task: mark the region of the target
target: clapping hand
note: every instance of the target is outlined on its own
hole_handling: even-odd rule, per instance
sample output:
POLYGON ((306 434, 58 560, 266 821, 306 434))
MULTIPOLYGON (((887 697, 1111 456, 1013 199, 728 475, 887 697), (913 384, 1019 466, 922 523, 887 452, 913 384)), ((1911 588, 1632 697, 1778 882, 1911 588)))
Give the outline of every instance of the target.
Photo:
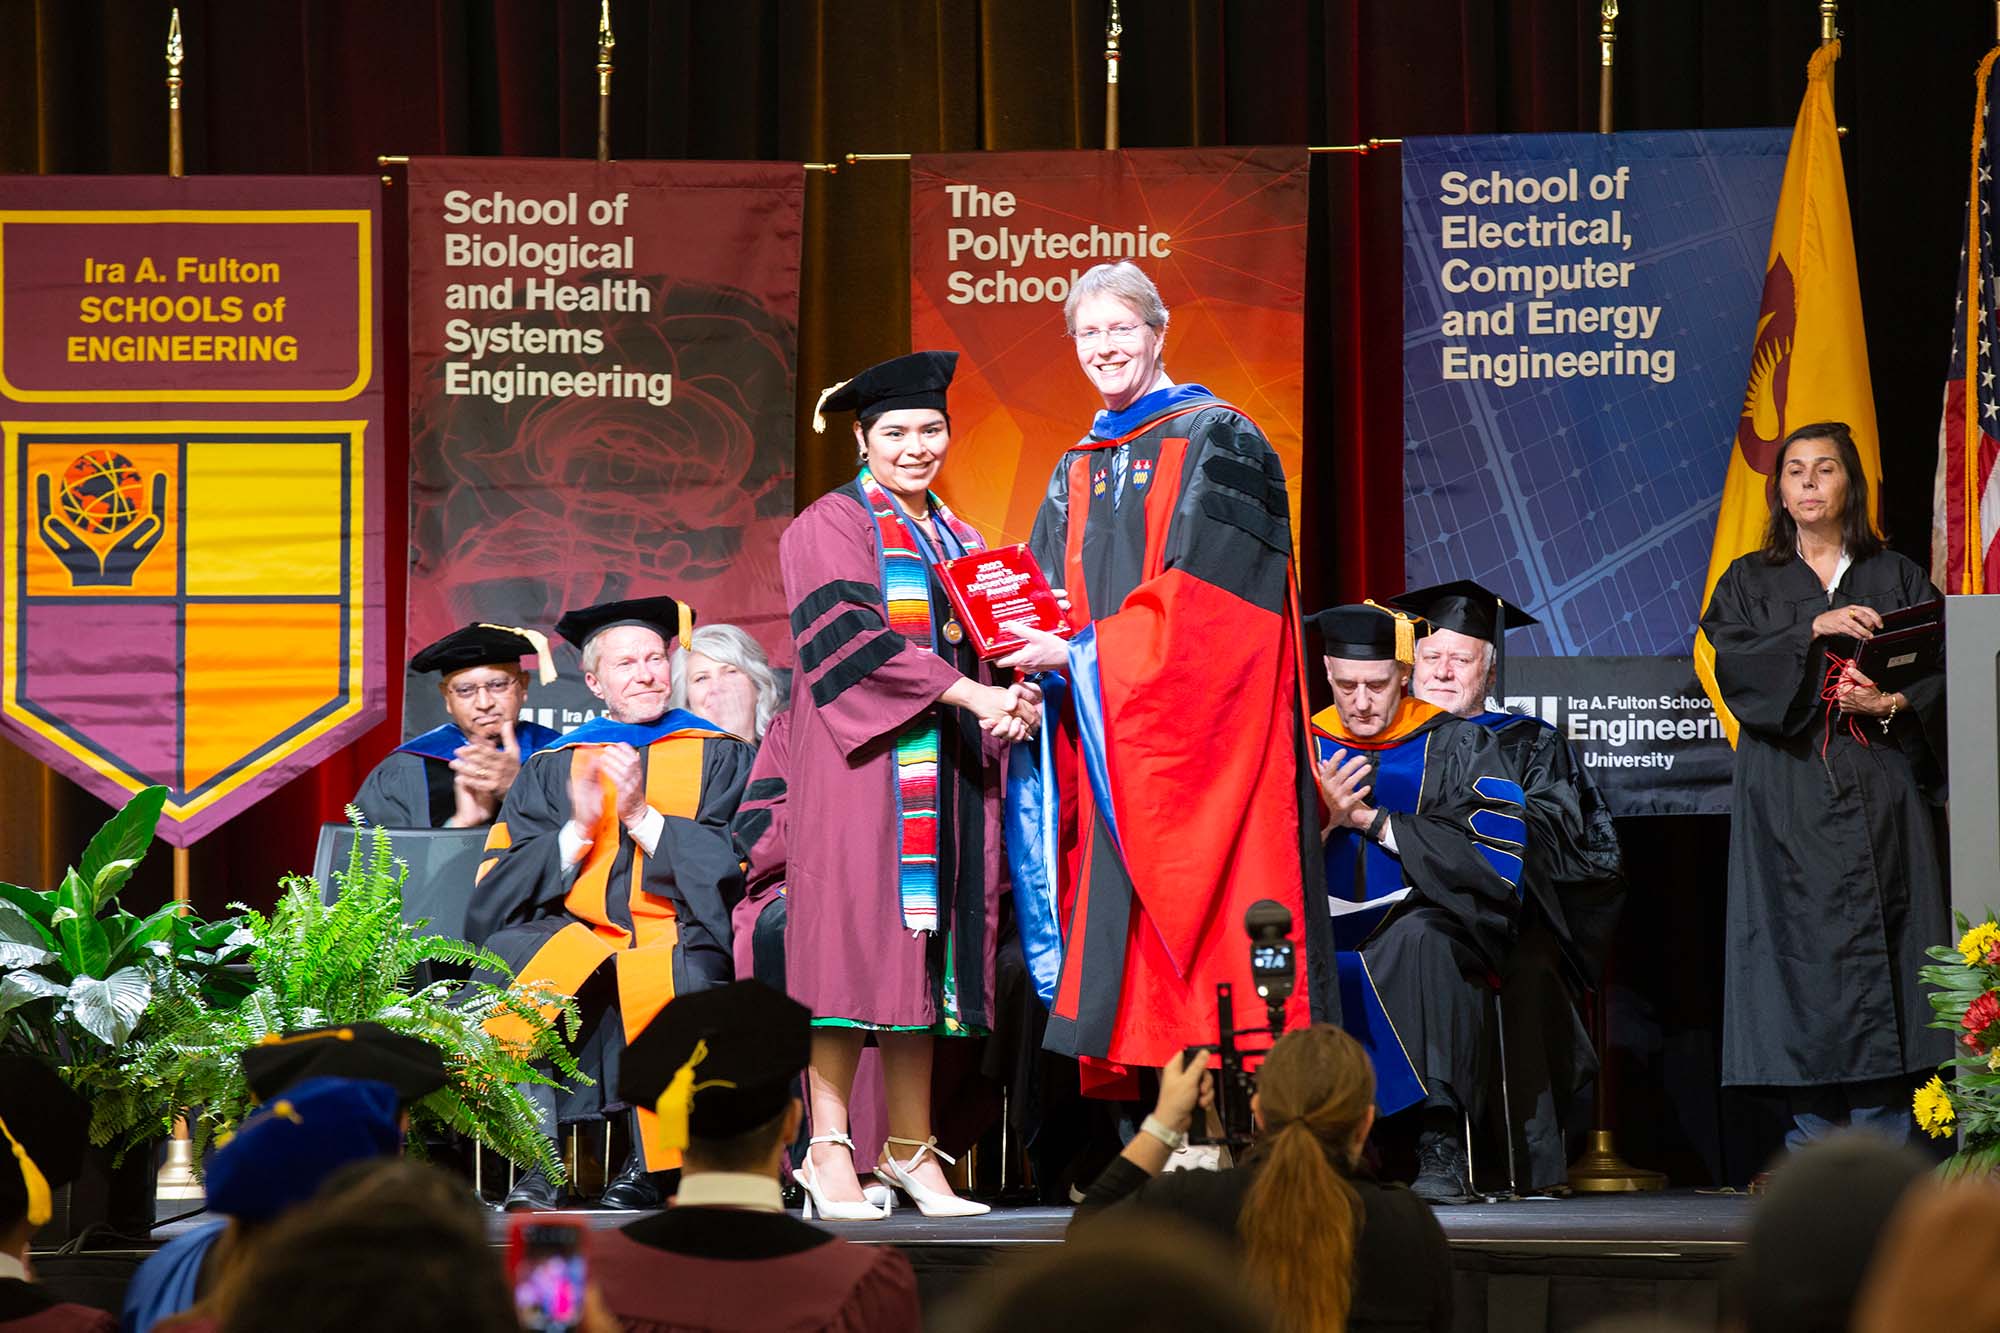
POLYGON ((1352 754, 1336 768, 1335 761, 1314 762, 1315 779, 1330 812, 1329 828, 1351 827, 1365 830, 1371 823, 1376 812, 1366 799, 1372 792, 1372 765, 1364 754, 1352 754))
POLYGON ((621 824, 630 829, 639 823, 648 808, 641 756, 635 748, 626 744, 618 743, 607 746, 600 752, 599 769, 602 778, 608 781, 615 795, 616 813, 621 824))
POLYGON ((511 721, 503 722, 499 747, 478 740, 457 749, 449 766, 454 774, 456 809, 453 819, 454 826, 469 827, 490 822, 496 815, 499 807, 520 769, 520 750, 511 721))

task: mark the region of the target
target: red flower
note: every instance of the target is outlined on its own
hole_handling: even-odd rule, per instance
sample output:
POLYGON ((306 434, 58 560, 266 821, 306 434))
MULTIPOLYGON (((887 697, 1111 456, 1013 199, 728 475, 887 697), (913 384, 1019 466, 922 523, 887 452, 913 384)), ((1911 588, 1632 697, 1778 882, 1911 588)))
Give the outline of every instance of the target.
POLYGON ((1960 1023, 1966 1034, 1962 1040, 1968 1048, 1976 1050, 1986 1049, 1984 1042, 1990 1027, 2000 1019, 2000 993, 1989 989, 1971 1003, 1960 1023))
POLYGON ((1988 947, 1984 960, 1988 964, 2000 964, 2000 939, 1996 941, 1988 947))

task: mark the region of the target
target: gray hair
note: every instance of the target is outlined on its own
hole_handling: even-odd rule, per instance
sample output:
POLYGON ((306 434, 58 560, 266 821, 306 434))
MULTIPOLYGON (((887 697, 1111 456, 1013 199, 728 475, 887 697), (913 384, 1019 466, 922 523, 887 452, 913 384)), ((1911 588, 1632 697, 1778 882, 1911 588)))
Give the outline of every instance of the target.
POLYGON ((756 688, 755 736, 750 739, 761 742, 778 708, 780 700, 778 683, 764 651, 755 639, 740 627, 725 622, 699 626, 672 652, 671 667, 670 708, 685 708, 687 704, 687 660, 690 652, 698 653, 714 661, 735 667, 750 677, 756 688))
POLYGON ((1066 333, 1075 334, 1074 311, 1081 301, 1091 296, 1106 296, 1120 301, 1133 309, 1147 326, 1164 331, 1169 324, 1169 314, 1156 285, 1145 272, 1128 259, 1094 265, 1076 280, 1065 302, 1063 311, 1066 333))

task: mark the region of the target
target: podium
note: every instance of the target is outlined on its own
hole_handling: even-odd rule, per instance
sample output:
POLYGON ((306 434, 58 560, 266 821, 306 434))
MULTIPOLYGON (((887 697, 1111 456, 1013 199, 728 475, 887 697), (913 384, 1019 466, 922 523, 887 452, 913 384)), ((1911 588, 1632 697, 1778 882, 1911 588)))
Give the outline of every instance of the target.
POLYGON ((2000 595, 1955 595, 1947 597, 1946 680, 1949 728, 1948 769, 1950 828, 1950 907, 1975 923, 2000 906, 2000 892, 1992 871, 2000 865, 2000 595))

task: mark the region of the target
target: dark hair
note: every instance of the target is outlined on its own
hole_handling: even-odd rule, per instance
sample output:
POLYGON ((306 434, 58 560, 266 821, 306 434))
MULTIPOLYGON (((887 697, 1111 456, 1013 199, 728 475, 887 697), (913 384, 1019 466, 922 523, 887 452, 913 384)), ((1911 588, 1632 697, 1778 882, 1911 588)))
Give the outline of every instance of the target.
POLYGON ((1786 456, 1792 444, 1806 440, 1826 440, 1832 443, 1846 477, 1847 487, 1842 516, 1842 539, 1845 552, 1852 560, 1861 560, 1879 553, 1883 544, 1871 521, 1869 483, 1847 423, 1827 421, 1804 425, 1789 433, 1775 456, 1767 490, 1770 512, 1760 554, 1767 564, 1782 566, 1797 555, 1798 525, 1783 505, 1780 484, 1786 456))
POLYGON ((786 1110, 759 1126, 727 1138, 710 1138, 691 1134, 685 1153, 686 1158, 697 1170, 749 1172, 759 1169, 777 1148, 790 1108, 788 1103, 786 1110))
MULTIPOLYGON (((868 435, 876 421, 886 414, 885 410, 866 415, 857 417, 857 423, 860 427, 864 438, 868 435)), ((938 409, 943 417, 948 433, 951 429, 951 417, 948 409, 938 409)))
POLYGON ((234 1282, 217 1310, 222 1333, 272 1329, 316 1333, 367 1327, 419 1328, 457 1333, 518 1333, 519 1325, 497 1253, 487 1242, 482 1219, 466 1191, 434 1168, 409 1162, 384 1162, 372 1170, 339 1177, 314 1200, 281 1219, 234 1282))

